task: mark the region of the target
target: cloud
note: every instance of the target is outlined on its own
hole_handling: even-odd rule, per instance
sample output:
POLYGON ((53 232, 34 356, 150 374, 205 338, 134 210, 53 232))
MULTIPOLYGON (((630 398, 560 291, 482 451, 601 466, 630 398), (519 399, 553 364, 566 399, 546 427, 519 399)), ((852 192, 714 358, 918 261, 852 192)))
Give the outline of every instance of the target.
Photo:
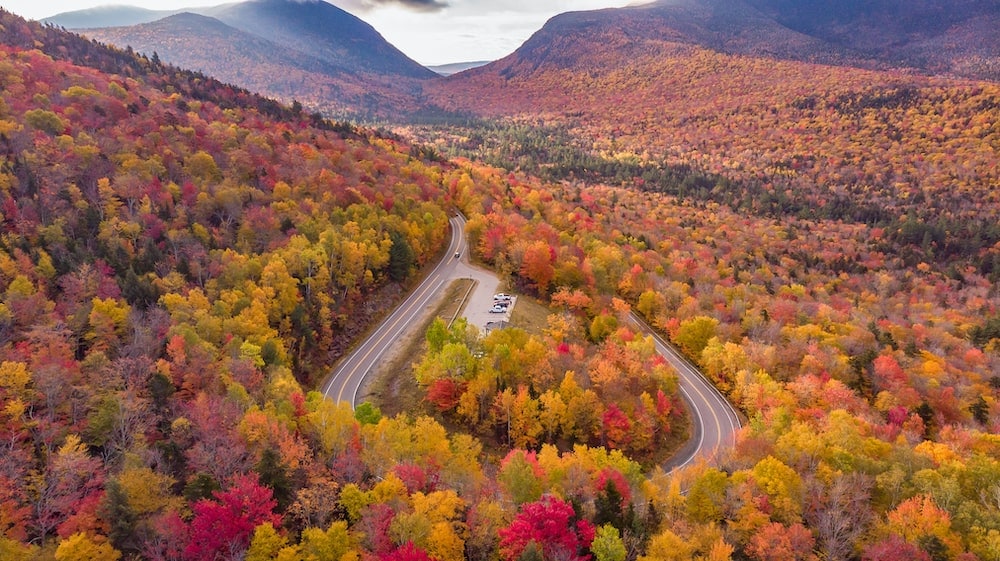
POLYGON ((448 7, 449 3, 439 0, 362 0, 362 4, 369 8, 379 7, 393 5, 397 5, 423 12, 433 12, 441 10, 448 7))
POLYGON ((510 54, 543 25, 547 19, 561 12, 624 6, 636 0, 325 0, 353 13, 375 27, 385 38, 412 58, 423 64, 438 64, 479 60, 493 60, 510 54))

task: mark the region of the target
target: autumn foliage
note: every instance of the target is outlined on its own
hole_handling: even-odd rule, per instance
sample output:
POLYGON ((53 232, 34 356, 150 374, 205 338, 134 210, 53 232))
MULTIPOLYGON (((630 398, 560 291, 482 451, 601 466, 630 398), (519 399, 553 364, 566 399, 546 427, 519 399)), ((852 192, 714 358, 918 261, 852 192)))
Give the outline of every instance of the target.
MULTIPOLYGON (((3 14, 5 45, 0 55, 0 557, 16 559, 425 559, 448 561, 540 557, 603 561, 679 559, 996 559, 999 532, 1000 302, 987 263, 993 246, 939 256, 937 234, 916 214, 896 231, 857 219, 738 211, 718 201, 579 182, 550 183, 466 161, 439 162, 394 136, 312 119, 192 75, 163 75, 135 56, 114 75, 67 61, 89 51, 98 65, 123 56, 3 14), (436 415, 381 416, 373 406, 354 411, 309 389, 418 266, 432 261, 446 239, 450 205, 463 209, 474 257, 493 267, 520 292, 550 304, 550 315, 539 330, 505 329, 482 336, 462 323, 433 325, 413 370, 436 415), (683 425, 676 376, 630 324, 633 310, 681 347, 746 417, 735 447, 704 463, 667 473, 657 466, 665 435, 683 425), (36 41, 65 54, 54 58, 32 47, 36 41)), ((956 216, 992 213, 989 165, 962 170, 926 141, 932 165, 911 168, 931 195, 947 190, 941 174, 969 175, 956 191, 982 202, 981 208, 955 204, 956 216)), ((947 85, 939 93, 959 107, 993 87, 947 85)), ((807 183, 838 170, 817 165, 800 173, 807 183)), ((903 195, 887 209, 917 205, 903 195)), ((734 181, 757 168, 735 166, 734 181)), ((783 145, 763 134, 760 146, 783 145)), ((747 114, 734 107, 734 127, 747 114)))
POLYGON ((533 547, 545 559, 565 559, 575 561, 584 561, 590 558, 586 553, 594 537, 594 527, 585 520, 575 520, 575 514, 571 505, 552 496, 545 496, 541 500, 523 505, 520 511, 509 526, 500 531, 500 556, 507 561, 514 561, 521 558, 526 548, 533 547))

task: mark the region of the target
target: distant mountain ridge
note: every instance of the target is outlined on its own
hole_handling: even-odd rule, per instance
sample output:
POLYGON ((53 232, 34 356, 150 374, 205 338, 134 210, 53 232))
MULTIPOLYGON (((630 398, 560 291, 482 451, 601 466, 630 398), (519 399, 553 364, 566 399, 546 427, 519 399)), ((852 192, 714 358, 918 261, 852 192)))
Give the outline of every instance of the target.
POLYGON ((429 78, 435 76, 432 72, 408 57, 387 41, 369 24, 340 8, 321 0, 251 0, 216 7, 208 11, 209 15, 233 27, 269 40, 277 44, 338 65, 349 71, 406 76, 414 78, 429 78))
POLYGON ((1000 3, 995 0, 845 0, 837 2, 826 0, 745 0, 749 4, 790 29, 818 38, 834 46, 859 52, 891 65, 904 64, 934 73, 953 73, 962 76, 995 80, 1000 79, 997 61, 1000 57, 1000 35, 996 31, 1000 22, 1000 3))
POLYGON ((61 13, 42 20, 42 22, 71 29, 81 29, 126 26, 152 22, 186 10, 152 10, 139 7, 124 5, 108 5, 87 9, 61 13))
POLYGON ((155 21, 124 28, 98 29, 92 32, 103 40, 123 46, 127 44, 137 51, 149 54, 156 53, 159 58, 191 69, 209 74, 225 82, 244 85, 279 97, 294 98, 302 92, 302 83, 308 80, 317 85, 344 75, 346 70, 334 64, 279 45, 263 38, 232 27, 216 19, 184 11, 155 21), (197 37, 198 49, 191 49, 191 37, 197 37))

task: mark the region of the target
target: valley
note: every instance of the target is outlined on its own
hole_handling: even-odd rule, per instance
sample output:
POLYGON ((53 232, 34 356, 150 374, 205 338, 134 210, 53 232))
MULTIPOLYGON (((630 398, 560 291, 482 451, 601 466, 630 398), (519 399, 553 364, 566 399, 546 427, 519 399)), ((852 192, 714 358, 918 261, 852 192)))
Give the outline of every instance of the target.
POLYGON ((996 81, 996 4, 977 0, 844 2, 763 0, 664 0, 631 7, 562 13, 506 58, 440 77, 415 64, 361 20, 323 2, 256 0, 187 13, 114 10, 75 15, 86 37, 0 13, 0 559, 497 560, 999 560, 1000 542, 1000 339, 1000 93, 996 81), (469 321, 431 321, 410 355, 391 362, 414 409, 357 398, 362 378, 394 344, 435 290, 470 263, 491 269, 501 289, 540 304, 532 324, 482 332, 469 321))

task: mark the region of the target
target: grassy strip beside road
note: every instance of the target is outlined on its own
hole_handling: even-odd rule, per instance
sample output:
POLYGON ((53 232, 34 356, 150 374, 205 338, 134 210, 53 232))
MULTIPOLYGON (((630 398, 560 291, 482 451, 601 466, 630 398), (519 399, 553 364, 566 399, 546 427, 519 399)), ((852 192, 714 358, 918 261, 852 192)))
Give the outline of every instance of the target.
POLYGON ((520 328, 533 335, 541 335, 543 331, 547 326, 547 318, 552 312, 548 307, 540 303, 535 299, 525 295, 518 295, 516 303, 511 312, 510 322, 511 326, 520 328))
POLYGON ((374 377, 365 397, 379 407, 385 416, 393 416, 401 412, 412 414, 433 414, 433 410, 423 400, 422 392, 417 385, 413 372, 413 363, 423 355, 425 343, 424 336, 431 322, 439 317, 447 321, 461 315, 464 299, 475 281, 467 279, 461 279, 451 282, 433 314, 426 314, 423 322, 413 334, 398 343, 397 349, 393 353, 389 360, 385 360, 374 377))

